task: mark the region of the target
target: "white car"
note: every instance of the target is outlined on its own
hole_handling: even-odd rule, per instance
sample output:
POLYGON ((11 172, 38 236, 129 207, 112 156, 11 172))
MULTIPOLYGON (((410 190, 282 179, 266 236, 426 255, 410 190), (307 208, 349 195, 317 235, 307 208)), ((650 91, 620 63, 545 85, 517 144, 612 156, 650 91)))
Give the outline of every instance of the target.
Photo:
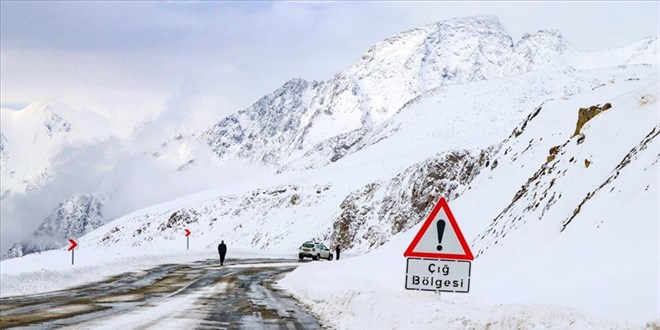
POLYGON ((299 260, 303 260, 305 257, 309 257, 314 260, 318 260, 321 258, 329 260, 333 260, 333 255, 328 247, 327 247, 322 243, 310 241, 303 243, 299 249, 299 260))

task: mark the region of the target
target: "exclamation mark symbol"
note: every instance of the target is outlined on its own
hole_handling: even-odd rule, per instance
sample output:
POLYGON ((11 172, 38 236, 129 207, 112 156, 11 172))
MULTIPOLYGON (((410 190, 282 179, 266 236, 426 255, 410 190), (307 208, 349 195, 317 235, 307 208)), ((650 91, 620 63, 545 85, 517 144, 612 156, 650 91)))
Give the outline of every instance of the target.
POLYGON ((437 250, 440 251, 442 250, 442 245, 441 245, 445 227, 445 221, 441 219, 436 223, 437 227, 438 237, 438 241, 437 250))

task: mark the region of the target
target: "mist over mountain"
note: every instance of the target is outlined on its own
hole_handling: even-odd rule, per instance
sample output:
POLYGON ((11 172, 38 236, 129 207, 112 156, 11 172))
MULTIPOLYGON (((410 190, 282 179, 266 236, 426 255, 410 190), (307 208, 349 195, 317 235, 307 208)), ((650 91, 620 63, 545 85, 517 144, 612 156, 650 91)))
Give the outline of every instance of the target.
POLYGON ((23 239, 23 242, 13 245, 5 255, 10 258, 22 256, 28 254, 47 250, 60 248, 64 242, 71 238, 79 237, 99 227, 104 221, 102 210, 102 201, 98 198, 94 196, 80 195, 73 195, 61 203, 41 224, 38 229, 29 236, 23 239))

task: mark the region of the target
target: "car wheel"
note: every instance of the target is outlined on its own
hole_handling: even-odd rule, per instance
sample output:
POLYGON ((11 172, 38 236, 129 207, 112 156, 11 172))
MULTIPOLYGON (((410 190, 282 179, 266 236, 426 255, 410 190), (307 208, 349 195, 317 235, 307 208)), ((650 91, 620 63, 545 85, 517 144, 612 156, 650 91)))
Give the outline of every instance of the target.
POLYGON ((318 253, 314 258, 314 260, 319 260, 320 259, 320 255, 318 253))
POLYGON ((304 258, 305 257, 301 254, 299 254, 299 260, 303 260, 304 258))
POLYGON ((330 253, 327 259, 329 261, 333 260, 333 255, 331 254, 330 253))

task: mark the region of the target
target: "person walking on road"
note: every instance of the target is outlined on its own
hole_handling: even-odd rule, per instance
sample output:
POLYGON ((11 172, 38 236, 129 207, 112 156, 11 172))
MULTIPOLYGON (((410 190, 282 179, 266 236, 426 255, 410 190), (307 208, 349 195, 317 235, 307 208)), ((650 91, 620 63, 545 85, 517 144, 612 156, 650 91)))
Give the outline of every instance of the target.
POLYGON ((336 260, 339 260, 340 256, 340 249, 339 245, 336 245, 335 251, 336 253, 336 260))
POLYGON ((227 250, 227 248, 224 242, 224 240, 222 240, 220 244, 218 246, 218 251, 220 259, 221 265, 221 267, 224 263, 225 257, 227 250))

